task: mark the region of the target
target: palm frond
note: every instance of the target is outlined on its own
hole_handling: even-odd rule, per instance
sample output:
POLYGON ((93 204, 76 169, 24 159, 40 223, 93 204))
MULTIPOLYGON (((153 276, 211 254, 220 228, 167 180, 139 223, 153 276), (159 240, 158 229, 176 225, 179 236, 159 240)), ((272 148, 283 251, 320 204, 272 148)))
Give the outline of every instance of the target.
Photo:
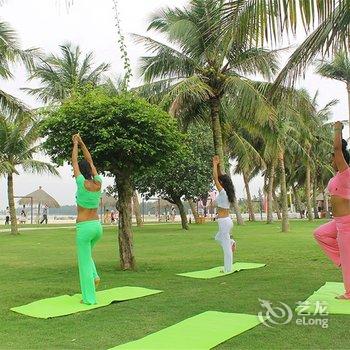
POLYGON ((332 52, 336 52, 341 50, 349 52, 350 20, 350 7, 347 1, 342 1, 317 28, 292 54, 287 63, 278 76, 275 83, 278 85, 284 82, 291 84, 300 76, 304 73, 306 68, 318 54, 325 54, 330 51, 332 52))
POLYGON ((172 88, 166 96, 162 100, 161 104, 167 104, 170 102, 172 103, 171 112, 175 114, 183 105, 188 103, 191 104, 197 103, 199 101, 204 102, 208 101, 213 94, 212 89, 206 84, 197 76, 192 76, 172 86, 172 88))
POLYGON ((29 159, 24 161, 20 164, 25 172, 30 172, 40 174, 48 174, 56 176, 60 176, 59 173, 56 168, 52 165, 48 163, 32 159, 29 159))

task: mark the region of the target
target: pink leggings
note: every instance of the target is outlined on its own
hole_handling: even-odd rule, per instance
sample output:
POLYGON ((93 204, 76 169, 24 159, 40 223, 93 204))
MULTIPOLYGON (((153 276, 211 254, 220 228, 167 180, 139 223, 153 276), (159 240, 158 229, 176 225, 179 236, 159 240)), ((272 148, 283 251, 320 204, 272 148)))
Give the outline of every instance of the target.
POLYGON ((337 217, 333 220, 321 226, 314 231, 314 236, 318 243, 327 255, 333 262, 336 266, 342 268, 343 280, 345 288, 345 297, 350 299, 350 215, 337 217))

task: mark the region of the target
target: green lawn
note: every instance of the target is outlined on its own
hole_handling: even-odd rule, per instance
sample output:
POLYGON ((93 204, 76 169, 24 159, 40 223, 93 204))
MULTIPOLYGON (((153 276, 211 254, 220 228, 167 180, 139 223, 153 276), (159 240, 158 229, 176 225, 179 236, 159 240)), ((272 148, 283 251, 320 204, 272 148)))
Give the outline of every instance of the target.
MULTIPOLYGON (((189 232, 182 231, 178 225, 151 225, 134 231, 137 272, 123 272, 119 270, 116 234, 113 227, 105 229, 104 237, 95 250, 95 258, 102 280, 101 289, 130 285, 165 290, 162 294, 116 304, 88 312, 47 320, 35 319, 11 312, 10 308, 48 297, 76 293, 79 289, 75 254, 74 229, 56 230, 25 231, 20 237, 13 237, 6 233, 0 233, 0 279, 1 283, 0 324, 1 349, 107 349, 113 346, 137 339, 192 316, 208 310, 254 314, 261 310, 258 298, 265 299, 275 302, 281 301, 293 306, 297 302, 305 299, 327 281, 341 281, 341 275, 326 258, 313 240, 312 231, 321 221, 313 223, 292 221, 290 234, 280 233, 280 224, 267 225, 261 222, 234 228, 234 235, 238 243, 237 260, 242 261, 267 263, 266 268, 242 272, 211 280, 199 280, 176 276, 176 273, 209 268, 222 264, 222 254, 219 246, 213 240, 216 224, 192 226, 189 232)), ((270 329, 261 325, 220 345, 216 349, 350 349, 350 316, 329 316, 329 329, 312 326, 298 326, 294 323, 270 329)))

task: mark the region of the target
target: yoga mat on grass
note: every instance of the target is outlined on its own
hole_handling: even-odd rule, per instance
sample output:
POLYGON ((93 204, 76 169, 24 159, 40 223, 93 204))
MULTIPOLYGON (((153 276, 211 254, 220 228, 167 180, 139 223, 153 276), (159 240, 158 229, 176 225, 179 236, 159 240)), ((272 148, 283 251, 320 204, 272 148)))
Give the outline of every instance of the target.
POLYGON ((345 292, 343 283, 333 282, 326 282, 323 286, 312 294, 309 298, 304 301, 302 305, 296 308, 296 312, 310 313, 312 314, 329 312, 327 313, 331 314, 350 314, 350 300, 337 300, 336 297, 344 294, 345 292), (320 303, 326 306, 326 308, 320 307, 320 303))
POLYGON ((33 317, 45 319, 67 315, 83 311, 87 311, 106 306, 114 302, 119 302, 143 297, 160 293, 163 291, 137 287, 132 287, 127 286, 121 287, 96 292, 97 304, 95 305, 89 305, 81 304, 80 302, 82 298, 80 293, 72 296, 66 295, 50 298, 39 300, 22 306, 11 308, 12 311, 33 317))
POLYGON ((216 267, 211 269, 199 271, 178 274, 176 275, 182 276, 201 279, 208 279, 225 276, 242 270, 246 270, 260 268, 266 266, 266 264, 254 263, 250 263, 238 262, 233 264, 233 268, 232 272, 226 273, 221 272, 223 269, 223 267, 216 267))
POLYGON ((210 349, 224 342, 233 337, 253 328, 261 323, 257 316, 244 314, 218 312, 214 311, 207 311, 152 334, 138 340, 117 346, 109 350, 119 349, 157 350, 199 350, 210 349))

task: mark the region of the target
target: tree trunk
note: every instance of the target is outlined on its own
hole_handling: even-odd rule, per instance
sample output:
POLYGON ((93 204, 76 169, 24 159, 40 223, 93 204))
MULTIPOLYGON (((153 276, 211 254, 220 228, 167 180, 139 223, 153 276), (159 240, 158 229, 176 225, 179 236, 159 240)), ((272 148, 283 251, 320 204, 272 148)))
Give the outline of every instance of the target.
POLYGON ((255 218, 253 206, 249 185, 249 180, 247 175, 244 171, 243 174, 243 179, 244 181, 247 198, 248 211, 249 215, 249 220, 251 221, 255 221, 255 218))
POLYGON ((305 188, 306 193, 307 209, 308 215, 308 220, 311 221, 313 220, 312 209, 311 187, 311 167, 310 162, 311 161, 307 160, 306 169, 306 190, 305 188))
POLYGON ((280 151, 279 158, 279 163, 281 171, 281 189, 282 209, 282 232, 288 232, 289 230, 288 208, 287 187, 286 182, 286 178, 284 160, 284 156, 283 151, 280 151))
POLYGON ((350 134, 350 82, 348 82, 347 85, 348 101, 348 105, 349 121, 349 136, 350 134))
POLYGON ((224 162, 223 141, 221 128, 220 117, 220 99, 216 97, 213 97, 210 101, 212 127, 214 146, 215 154, 218 155, 221 161, 220 164, 220 168, 222 172, 225 172, 224 162))
POLYGON ((136 219, 137 225, 137 227, 141 227, 143 226, 143 222, 141 214, 140 206, 139 202, 138 195, 137 191, 135 191, 134 190, 132 199, 133 203, 133 207, 136 219))
POLYGON ((300 216, 300 218, 302 218, 301 207, 302 207, 301 202, 301 201, 297 192, 297 190, 295 186, 293 184, 292 188, 295 199, 296 205, 296 211, 299 212, 300 216))
POLYGON ((10 213, 11 229, 11 234, 13 235, 17 235, 19 234, 17 225, 17 221, 15 205, 14 198, 13 173, 8 173, 7 180, 8 184, 8 200, 10 213))
POLYGON ((234 195, 234 201, 233 205, 235 214, 236 214, 237 224, 240 225, 244 225, 244 221, 242 217, 238 202, 235 192, 234 195))
POLYGON ((273 222, 273 202, 274 186, 275 168, 274 164, 271 164, 269 175, 268 190, 268 195, 267 202, 268 200, 267 217, 267 223, 269 224, 273 222))
POLYGON ((319 219, 318 211, 317 200, 317 183, 316 178, 314 178, 313 185, 312 197, 313 203, 314 217, 315 219, 319 219))
POLYGON ((275 190, 273 190, 273 199, 274 203, 277 216, 278 220, 281 220, 282 218, 281 214, 281 210, 278 199, 276 195, 275 190))
POLYGON ((181 218, 182 227, 184 230, 188 230, 189 228, 188 224, 187 217, 184 206, 181 200, 181 198, 172 198, 174 202, 177 206, 179 210, 181 218))
POLYGON ((131 202, 133 194, 133 190, 130 177, 130 174, 119 173, 116 183, 117 181, 119 212, 119 247, 121 268, 124 270, 131 270, 135 268, 135 259, 133 253, 133 245, 132 222, 132 213, 131 202))
POLYGON ((195 223, 198 224, 199 222, 199 217, 196 206, 193 200, 194 199, 189 199, 188 202, 191 209, 191 211, 194 217, 195 223))

